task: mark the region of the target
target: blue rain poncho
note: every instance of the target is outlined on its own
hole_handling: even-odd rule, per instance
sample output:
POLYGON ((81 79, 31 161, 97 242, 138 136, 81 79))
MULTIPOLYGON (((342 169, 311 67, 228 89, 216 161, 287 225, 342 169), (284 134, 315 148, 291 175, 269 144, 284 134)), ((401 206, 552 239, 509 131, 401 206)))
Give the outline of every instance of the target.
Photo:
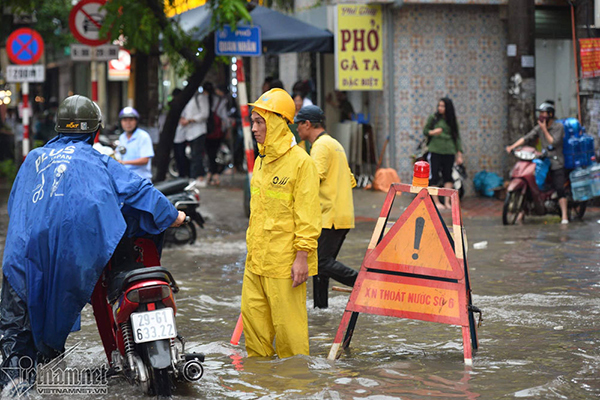
POLYGON ((10 219, 3 260, 3 274, 15 291, 27 304, 33 336, 38 351, 48 354, 48 347, 59 351, 63 350, 68 335, 78 318, 80 312, 90 298, 95 285, 116 247, 126 231, 129 236, 146 233, 159 234, 174 222, 178 214, 174 206, 146 180, 132 173, 112 158, 99 154, 87 141, 89 135, 75 136, 58 136, 42 148, 35 149, 26 158, 13 185, 8 204, 10 219))

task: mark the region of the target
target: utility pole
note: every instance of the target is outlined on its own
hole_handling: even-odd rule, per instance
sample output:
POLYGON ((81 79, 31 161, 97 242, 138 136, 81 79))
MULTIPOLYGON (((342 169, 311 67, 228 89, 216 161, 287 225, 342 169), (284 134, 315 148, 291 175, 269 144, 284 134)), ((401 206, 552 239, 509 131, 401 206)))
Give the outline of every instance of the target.
POLYGON ((535 104, 535 43, 535 0, 508 0, 508 56, 509 80, 508 115, 508 144, 512 143, 529 131, 533 128, 535 104))
MULTIPOLYGON (((597 97, 600 93, 600 78, 583 78, 578 82, 580 93, 581 123, 587 128, 587 132, 594 135, 599 134, 598 127, 599 118, 597 115, 597 110, 599 106, 597 97)), ((596 25, 594 19, 595 6, 599 5, 598 1, 590 0, 579 0, 577 1, 569 1, 574 15, 575 29, 574 43, 576 60, 576 68, 580 71, 580 64, 579 60, 580 54, 579 40, 584 39, 597 37, 596 31, 592 29, 592 25, 596 25)))

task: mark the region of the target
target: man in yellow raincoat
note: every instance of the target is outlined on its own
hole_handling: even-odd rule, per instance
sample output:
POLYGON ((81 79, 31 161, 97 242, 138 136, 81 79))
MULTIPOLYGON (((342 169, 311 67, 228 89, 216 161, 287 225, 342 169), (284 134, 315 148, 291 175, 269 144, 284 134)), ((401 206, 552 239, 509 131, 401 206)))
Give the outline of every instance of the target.
POLYGON ((317 273, 317 248, 321 225, 321 212, 319 200, 319 180, 315 166, 309 155, 297 145, 288 125, 294 119, 295 107, 292 98, 283 89, 271 89, 250 105, 254 107, 252 114, 252 131, 258 143, 259 153, 255 165, 251 182, 251 212, 247 237, 247 258, 242 293, 242 313, 247 353, 251 356, 272 356, 276 353, 281 359, 298 354, 309 354, 308 326, 306 304, 306 280, 317 273))
POLYGON ((311 143, 310 154, 315 163, 320 179, 320 199, 322 214, 322 230, 318 242, 318 275, 313 277, 314 308, 327 308, 329 279, 332 278, 348 286, 353 286, 357 278, 358 272, 336 260, 338 254, 349 230, 355 227, 352 188, 356 186, 356 181, 349 167, 344 149, 339 142, 327 134, 325 130, 323 112, 318 106, 311 105, 301 108, 295 118, 300 138, 311 143))

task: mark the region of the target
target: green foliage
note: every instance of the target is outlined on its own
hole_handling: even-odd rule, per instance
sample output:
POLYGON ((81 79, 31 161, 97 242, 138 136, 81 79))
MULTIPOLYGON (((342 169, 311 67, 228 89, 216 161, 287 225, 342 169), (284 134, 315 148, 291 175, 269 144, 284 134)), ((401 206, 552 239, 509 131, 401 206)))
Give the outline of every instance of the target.
POLYGON ((221 28, 226 24, 235 27, 238 21, 243 20, 250 22, 251 21, 251 17, 246 7, 246 3, 239 0, 210 0, 210 8, 213 9, 211 22, 212 26, 217 29, 221 28))
MULTIPOLYGON (((196 49, 203 48, 201 43, 192 39, 190 35, 182 30, 175 20, 167 18, 164 12, 164 5, 163 0, 111 0, 104 7, 108 13, 100 34, 108 34, 112 40, 124 40, 124 46, 129 49, 149 54, 153 48, 158 48, 160 52, 166 54, 173 65, 177 66, 178 73, 189 73, 196 67, 195 62, 202 61, 204 54, 196 49), (181 63, 182 57, 186 62, 181 63)), ((207 4, 213 11, 213 26, 219 27, 226 23, 235 25, 238 20, 243 19, 250 21, 250 16, 246 8, 246 2, 242 0, 212 0, 207 4)), ((165 0, 172 4, 173 0, 165 0)))
POLYGON ((70 32, 69 25, 69 13, 72 6, 70 0, 2 0, 1 3, 11 12, 0 14, 0 42, 4 42, 10 33, 16 28, 13 24, 13 15, 32 15, 36 21, 29 26, 38 31, 44 39, 47 54, 53 50, 61 52, 63 48, 68 46, 75 41, 70 32))
POLYGON ((12 185, 16 176, 18 169, 13 160, 8 159, 0 162, 0 180, 5 180, 12 185))

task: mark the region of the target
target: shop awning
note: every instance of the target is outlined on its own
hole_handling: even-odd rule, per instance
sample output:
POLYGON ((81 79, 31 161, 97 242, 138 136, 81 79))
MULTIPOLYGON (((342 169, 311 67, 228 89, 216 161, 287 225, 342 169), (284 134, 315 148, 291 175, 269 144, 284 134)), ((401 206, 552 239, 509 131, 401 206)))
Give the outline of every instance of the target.
MULTIPOLYGON (((316 52, 333 53, 333 34, 292 17, 262 6, 257 6, 249 13, 252 17, 252 25, 261 27, 263 54, 272 54, 302 52, 316 52)), ((211 9, 206 5, 185 12, 174 17, 179 23, 183 30, 187 32, 197 28, 193 33, 193 38, 199 40, 203 38, 209 33, 211 26, 211 9)), ((240 23, 239 26, 250 26, 246 23, 240 23)))

